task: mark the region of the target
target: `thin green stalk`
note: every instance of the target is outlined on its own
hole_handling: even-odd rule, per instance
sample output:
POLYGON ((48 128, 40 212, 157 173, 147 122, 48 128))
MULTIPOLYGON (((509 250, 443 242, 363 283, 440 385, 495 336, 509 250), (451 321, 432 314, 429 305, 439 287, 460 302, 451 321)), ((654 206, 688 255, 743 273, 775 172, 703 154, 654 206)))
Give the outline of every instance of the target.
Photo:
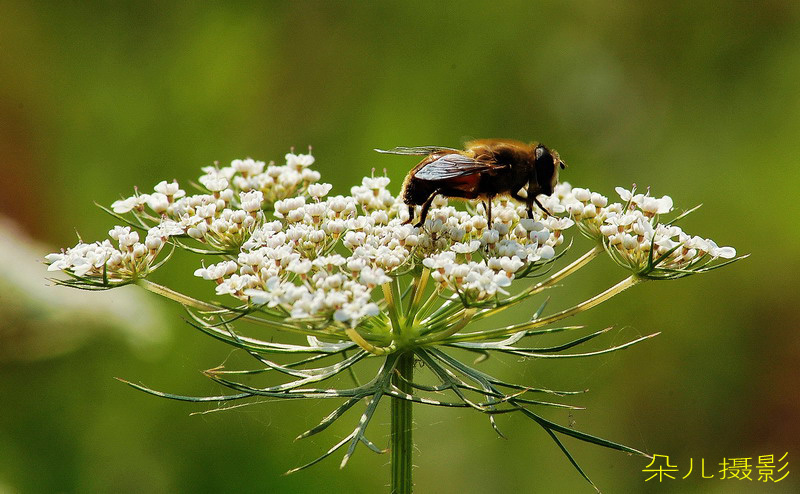
MULTIPOLYGON (((413 490, 412 475, 412 453, 413 449, 412 432, 412 402, 398 397, 392 397, 391 408, 391 494, 411 494, 413 490)), ((412 381, 413 383, 414 352, 405 352, 399 356, 392 380, 393 385, 405 394, 413 394, 412 381)))
POLYGON ((457 321, 449 326, 446 330, 439 333, 431 333, 417 340, 417 345, 423 345, 440 341, 456 333, 465 327, 471 321, 477 310, 474 308, 467 308, 457 315, 459 316, 457 321))
POLYGON ((396 280, 391 281, 393 282, 385 283, 381 286, 385 300, 387 304, 387 310, 392 326, 392 332, 394 336, 394 340, 397 341, 402 332, 402 328, 400 318, 400 308, 398 304, 401 302, 399 297, 395 297, 395 288, 396 280))
POLYGON ((435 314, 421 321, 419 325, 429 328, 433 326, 436 326, 449 319, 460 311, 464 311, 464 305, 461 304, 459 299, 455 299, 459 301, 458 302, 450 300, 446 301, 435 314))
MULTIPOLYGON (((189 296, 162 285, 143 279, 139 279, 136 284, 151 292, 177 302, 182 305, 203 311, 226 311, 229 310, 221 306, 205 302, 189 296)), ((321 332, 311 329, 307 330, 277 321, 268 320, 247 314, 239 317, 241 319, 270 327, 279 330, 306 335, 319 336, 321 332)), ((217 331, 226 334, 228 333, 224 331, 217 331)))
POLYGON ((430 271, 428 268, 424 268, 420 276, 414 279, 407 309, 405 316, 407 321, 413 321, 421 307, 421 301, 424 294, 427 283, 430 277, 430 271))
POLYGON ((483 339, 507 336, 522 331, 533 329, 544 326, 592 308, 609 299, 627 289, 647 279, 632 275, 604 291, 572 307, 543 318, 536 319, 530 322, 517 324, 492 330, 460 334, 452 336, 443 341, 443 343, 451 343, 461 341, 483 340, 483 339))
POLYGON ((166 287, 144 279, 139 279, 137 284, 147 290, 158 295, 168 298, 185 306, 201 310, 211 311, 220 310, 219 306, 205 302, 199 300, 166 287))
POLYGON ((454 295, 448 298, 444 302, 440 302, 446 298, 441 295, 443 290, 439 284, 432 292, 426 301, 422 303, 422 305, 415 315, 414 322, 426 319, 429 313, 439 301, 442 305, 430 316, 431 318, 448 306, 455 300, 459 300, 454 295))
POLYGON ((520 293, 506 300, 498 307, 480 312, 476 315, 475 320, 479 320, 496 314, 546 289, 551 287, 584 266, 604 250, 601 245, 597 245, 571 263, 541 282, 531 286, 520 293))
POLYGON ((385 347, 373 345, 364 339, 362 335, 354 328, 346 328, 345 333, 349 339, 368 352, 374 355, 383 355, 393 353, 396 348, 396 341, 392 341, 390 345, 385 347))

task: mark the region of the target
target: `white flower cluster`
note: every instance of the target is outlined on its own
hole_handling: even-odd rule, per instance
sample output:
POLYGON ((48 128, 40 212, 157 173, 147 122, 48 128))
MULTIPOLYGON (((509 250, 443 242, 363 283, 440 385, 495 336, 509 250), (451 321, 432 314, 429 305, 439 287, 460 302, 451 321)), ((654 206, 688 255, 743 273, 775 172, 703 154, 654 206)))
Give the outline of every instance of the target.
POLYGON ((528 219, 524 206, 520 206, 505 199, 500 199, 493 204, 494 223, 490 229, 485 216, 480 210, 475 215, 446 206, 431 210, 424 226, 425 235, 421 245, 426 255, 421 263, 430 270, 432 278, 445 288, 465 296, 468 302, 478 302, 493 298, 499 293, 508 294, 504 289, 509 286, 518 273, 552 259, 555 255, 555 248, 564 242, 562 232, 573 224, 572 220, 565 218, 528 219))
POLYGON ((98 280, 105 280, 109 283, 117 283, 146 277, 154 267, 155 261, 171 234, 171 227, 159 225, 149 229, 144 242, 140 242, 140 234, 129 227, 116 226, 109 232, 109 236, 116 241, 118 248, 109 240, 89 244, 80 242, 75 246, 61 252, 47 255, 48 271, 64 271, 79 277, 86 277, 98 280))
POLYGON ((365 177, 360 186, 352 187, 350 196, 329 196, 331 184, 318 183, 319 174, 308 168, 314 161, 310 155, 287 154, 284 167, 253 160, 234 160, 229 167, 205 167, 199 181, 206 192, 188 196, 176 182, 160 182, 151 194, 138 194, 112 204, 114 214, 134 216, 133 224, 154 224, 144 244, 138 244, 138 234, 128 227, 112 229, 112 238, 119 241, 119 250, 108 242, 82 245, 47 257, 51 271, 61 270, 97 283, 107 280, 133 280, 151 272, 160 249, 170 236, 181 247, 188 236, 212 249, 200 252, 223 254, 227 260, 197 269, 194 275, 215 282, 217 295, 230 295, 246 303, 291 318, 341 322, 355 326, 366 317, 379 314, 376 291, 394 277, 422 265, 430 269, 439 289, 457 292, 471 302, 485 301, 505 292, 514 278, 555 257, 555 248, 563 243, 562 231, 574 224, 570 219, 552 217, 527 220, 524 207, 503 198, 494 202, 494 224, 489 226, 482 208, 473 214, 448 206, 446 198, 437 198, 422 229, 404 224, 408 218, 407 206, 388 191, 388 177, 365 177))
POLYGON ((555 247, 563 242, 562 230, 571 226, 572 220, 551 218, 539 221, 520 219, 525 210, 503 200, 496 205, 496 223, 490 229, 483 214, 472 214, 447 206, 432 209, 423 229, 403 224, 407 217, 407 207, 386 189, 390 179, 383 177, 365 177, 361 186, 353 187, 351 196, 325 197, 330 190, 329 184, 315 184, 308 188, 308 197, 302 195, 279 200, 274 205, 275 220, 262 223, 243 244, 237 259, 198 269, 194 275, 217 282, 216 293, 231 295, 249 303, 283 311, 291 317, 331 319, 355 325, 364 317, 379 313, 378 307, 373 301, 373 291, 419 263, 429 267, 442 288, 465 294, 470 300, 481 301, 503 292, 520 270, 555 257, 555 247))
POLYGON ((580 231, 591 238, 602 241, 617 262, 637 273, 647 275, 656 267, 650 264, 658 260, 658 270, 689 271, 717 258, 730 259, 737 255, 733 247, 719 247, 713 240, 689 235, 677 226, 658 222, 658 215, 670 212, 673 207, 673 200, 668 196, 656 198, 649 195, 649 191, 644 194, 618 187, 616 191, 623 202, 609 203, 607 197, 583 188, 573 188, 566 182, 557 186, 553 196, 559 198, 563 207, 576 222, 580 231))
POLYGON ((320 178, 319 172, 307 168, 315 161, 311 155, 289 153, 285 156, 286 164, 279 166, 249 159, 232 161, 228 167, 206 166, 198 181, 209 192, 188 196, 175 181, 170 183, 163 181, 154 187, 155 192, 150 194, 139 194, 113 203, 111 207, 114 213, 121 214, 132 212, 150 221, 170 221, 171 227, 219 251, 234 252, 249 238, 257 225, 264 222, 262 209, 270 209, 277 201, 305 193, 313 184, 317 193, 325 190, 326 184, 316 184, 320 178))
POLYGON ((190 251, 223 255, 224 261, 197 269, 194 275, 215 282, 217 295, 229 295, 279 317, 327 322, 337 321, 354 326, 367 317, 379 314, 380 287, 401 274, 423 267, 429 269, 438 289, 457 293, 467 303, 489 302, 507 290, 515 278, 523 277, 556 256, 556 248, 564 242, 563 232, 576 223, 582 232, 600 241, 619 263, 644 276, 655 256, 660 269, 691 269, 709 258, 730 258, 736 255, 731 247, 719 247, 711 240, 688 236, 675 226, 658 224, 657 217, 673 208, 670 197, 657 198, 617 188, 623 202, 610 204, 605 196, 564 183, 557 186, 554 195, 543 199, 549 212, 568 213, 569 217, 550 216, 528 219, 525 206, 502 196, 493 201, 493 224, 489 225, 481 203, 473 213, 448 206, 446 198, 437 196, 422 228, 410 227, 406 204, 388 191, 388 177, 367 177, 346 196, 329 196, 331 184, 318 183, 320 174, 310 169, 314 157, 289 153, 282 167, 250 159, 233 161, 228 167, 205 167, 199 180, 204 193, 188 196, 176 182, 160 182, 151 194, 138 194, 114 203, 111 210, 121 218, 130 214, 129 224, 151 227, 143 244, 131 227, 115 227, 110 233, 118 248, 109 241, 79 245, 47 257, 50 271, 62 270, 91 284, 122 282, 142 278, 159 266, 155 261, 167 240, 190 251), (183 243, 193 238, 208 249, 191 248, 183 243))

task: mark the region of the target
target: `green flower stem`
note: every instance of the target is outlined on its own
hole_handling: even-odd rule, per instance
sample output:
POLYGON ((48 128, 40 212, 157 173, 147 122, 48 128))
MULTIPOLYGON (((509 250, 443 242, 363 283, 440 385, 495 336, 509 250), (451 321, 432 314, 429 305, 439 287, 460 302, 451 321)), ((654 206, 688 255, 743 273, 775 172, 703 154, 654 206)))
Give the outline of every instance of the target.
POLYGON ((179 303, 182 305, 200 310, 214 311, 222 309, 221 307, 208 303, 204 302, 166 287, 144 279, 139 279, 136 283, 145 289, 151 292, 179 303))
POLYGON ((455 335, 450 337, 443 341, 443 343, 450 343, 462 341, 471 341, 508 336, 515 333, 541 327, 571 316, 592 308, 646 279, 635 275, 631 275, 603 292, 572 307, 543 318, 536 319, 530 322, 517 324, 492 330, 455 335))
POLYGON ((385 300, 387 304, 387 309, 389 317, 391 321, 393 335, 396 341, 401 334, 402 328, 400 318, 400 309, 399 305, 400 301, 399 297, 396 297, 396 291, 394 286, 396 283, 396 278, 391 282, 385 283, 381 286, 385 300))
POLYGON ((546 280, 538 284, 527 290, 529 294, 537 293, 546 286, 549 286, 560 281, 581 268, 604 250, 603 245, 597 245, 585 253, 580 257, 551 276, 546 280))
MULTIPOLYGON (((165 286, 150 281, 145 279, 138 279, 135 284, 151 292, 169 299, 184 306, 203 311, 228 313, 229 309, 215 304, 207 303, 176 291, 165 286)), ((240 319, 267 326, 275 329, 299 334, 317 336, 321 335, 320 331, 311 329, 307 330, 294 326, 276 321, 272 321, 250 315, 242 315, 240 319)), ((229 335, 226 330, 215 328, 214 331, 225 335, 229 335)))
POLYGON ((368 352, 378 356, 393 353, 396 349, 396 343, 393 341, 389 346, 381 347, 373 345, 367 341, 354 328, 346 328, 345 332, 348 338, 360 347, 368 352))
MULTIPOLYGON (((413 449, 412 432, 412 402, 398 397, 392 397, 391 410, 391 494, 411 494, 413 490, 412 475, 412 453, 413 449)), ((414 393, 410 383, 413 382, 414 352, 404 352, 398 359, 392 381, 393 385, 403 392, 409 394, 414 393)))
POLYGON ((421 303, 427 283, 430 277, 430 271, 428 268, 424 268, 420 276, 414 279, 412 286, 412 290, 409 298, 409 302, 406 314, 406 321, 413 321, 417 313, 421 308, 421 303))
POLYGON ((441 296, 443 289, 441 285, 437 285, 428 298, 419 309, 416 314, 413 323, 421 319, 427 322, 426 318, 430 312, 434 309, 436 302, 441 303, 441 306, 428 318, 433 317, 437 314, 442 311, 455 301, 459 300, 455 295, 448 297, 441 296))
POLYGON ((531 286, 520 293, 506 300, 498 307, 480 312, 476 315, 475 320, 479 320, 496 314, 554 285, 584 266, 604 250, 603 245, 596 245, 596 246, 571 263, 552 275, 547 279, 537 284, 531 286))
POLYGON ((432 328, 443 324, 447 324, 447 320, 452 319, 454 315, 464 310, 464 306, 461 302, 457 297, 455 300, 446 300, 436 312, 429 317, 421 321, 419 325, 426 328, 425 333, 432 328))
POLYGON ((446 338, 456 333, 465 327, 473 318, 477 310, 474 308, 469 308, 462 311, 458 314, 458 320, 441 333, 431 334, 421 338, 417 339, 416 343, 419 345, 434 343, 446 338))

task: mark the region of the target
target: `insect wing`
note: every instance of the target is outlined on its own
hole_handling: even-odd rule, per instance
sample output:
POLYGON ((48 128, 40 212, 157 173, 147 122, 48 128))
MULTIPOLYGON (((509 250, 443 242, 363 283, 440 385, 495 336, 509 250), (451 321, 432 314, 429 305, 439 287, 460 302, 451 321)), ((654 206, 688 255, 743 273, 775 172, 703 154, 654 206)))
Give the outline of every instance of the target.
POLYGON ((443 180, 472 175, 494 168, 492 165, 475 161, 474 159, 458 154, 447 154, 425 165, 414 173, 414 178, 431 181, 443 180))
POLYGON ((456 152, 457 150, 452 148, 436 146, 405 147, 401 146, 386 150, 374 149, 376 151, 380 153, 386 154, 409 155, 427 155, 440 152, 456 152))

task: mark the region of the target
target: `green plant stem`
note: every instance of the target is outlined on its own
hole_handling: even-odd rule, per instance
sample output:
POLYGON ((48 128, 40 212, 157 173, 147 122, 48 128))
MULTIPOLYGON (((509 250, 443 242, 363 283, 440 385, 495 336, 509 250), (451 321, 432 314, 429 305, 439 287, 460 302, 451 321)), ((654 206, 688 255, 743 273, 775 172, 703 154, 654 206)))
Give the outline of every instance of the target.
POLYGON ((632 275, 604 291, 572 307, 543 318, 536 319, 530 322, 517 324, 496 329, 471 333, 464 333, 451 336, 443 341, 446 343, 451 343, 461 341, 472 341, 503 337, 522 331, 526 331, 547 325, 579 313, 592 308, 633 286, 647 280, 634 275, 632 275))
POLYGON ((400 319, 400 309, 399 305, 401 301, 396 295, 400 291, 396 289, 397 279, 395 278, 389 283, 385 283, 381 286, 385 301, 386 301, 388 314, 392 325, 392 332, 396 341, 399 337, 403 337, 402 332, 402 327, 400 319))
POLYGON ((445 330, 439 333, 430 333, 423 337, 417 339, 416 341, 417 345, 422 345, 437 342, 450 336, 456 333, 465 327, 472 319, 477 310, 474 308, 467 308, 459 313, 457 321, 451 325, 445 330))
MULTIPOLYGON (((214 312, 228 312, 229 310, 222 306, 209 303, 199 300, 162 285, 144 279, 140 279, 135 283, 139 286, 150 292, 169 299, 182 305, 188 307, 203 311, 214 312)), ((304 329, 277 321, 265 319, 248 314, 240 317, 241 319, 269 327, 277 330, 306 335, 320 336, 320 331, 312 329, 304 329)), ((228 334, 228 332, 214 327, 213 332, 220 334, 228 334)), ((343 339, 347 336, 342 334, 334 335, 343 339)))
POLYGON ((580 269, 593 259, 603 252, 603 247, 598 245, 585 253, 577 259, 554 274, 547 279, 528 288, 516 295, 506 300, 496 308, 482 311, 476 315, 475 320, 479 320, 496 314, 515 305, 520 302, 553 286, 562 280, 580 269))
POLYGON ((361 348, 375 355, 384 355, 395 351, 396 345, 394 341, 388 346, 384 347, 376 346, 371 344, 364 339, 356 329, 352 328, 345 329, 345 332, 348 337, 361 348))
MULTIPOLYGON (((391 410, 391 494, 411 494, 413 490, 412 475, 412 453, 413 449, 412 432, 412 402, 396 397, 392 397, 391 410)), ((392 379, 392 384, 404 393, 411 394, 413 390, 410 384, 413 380, 414 352, 407 351, 400 355, 392 379)))

